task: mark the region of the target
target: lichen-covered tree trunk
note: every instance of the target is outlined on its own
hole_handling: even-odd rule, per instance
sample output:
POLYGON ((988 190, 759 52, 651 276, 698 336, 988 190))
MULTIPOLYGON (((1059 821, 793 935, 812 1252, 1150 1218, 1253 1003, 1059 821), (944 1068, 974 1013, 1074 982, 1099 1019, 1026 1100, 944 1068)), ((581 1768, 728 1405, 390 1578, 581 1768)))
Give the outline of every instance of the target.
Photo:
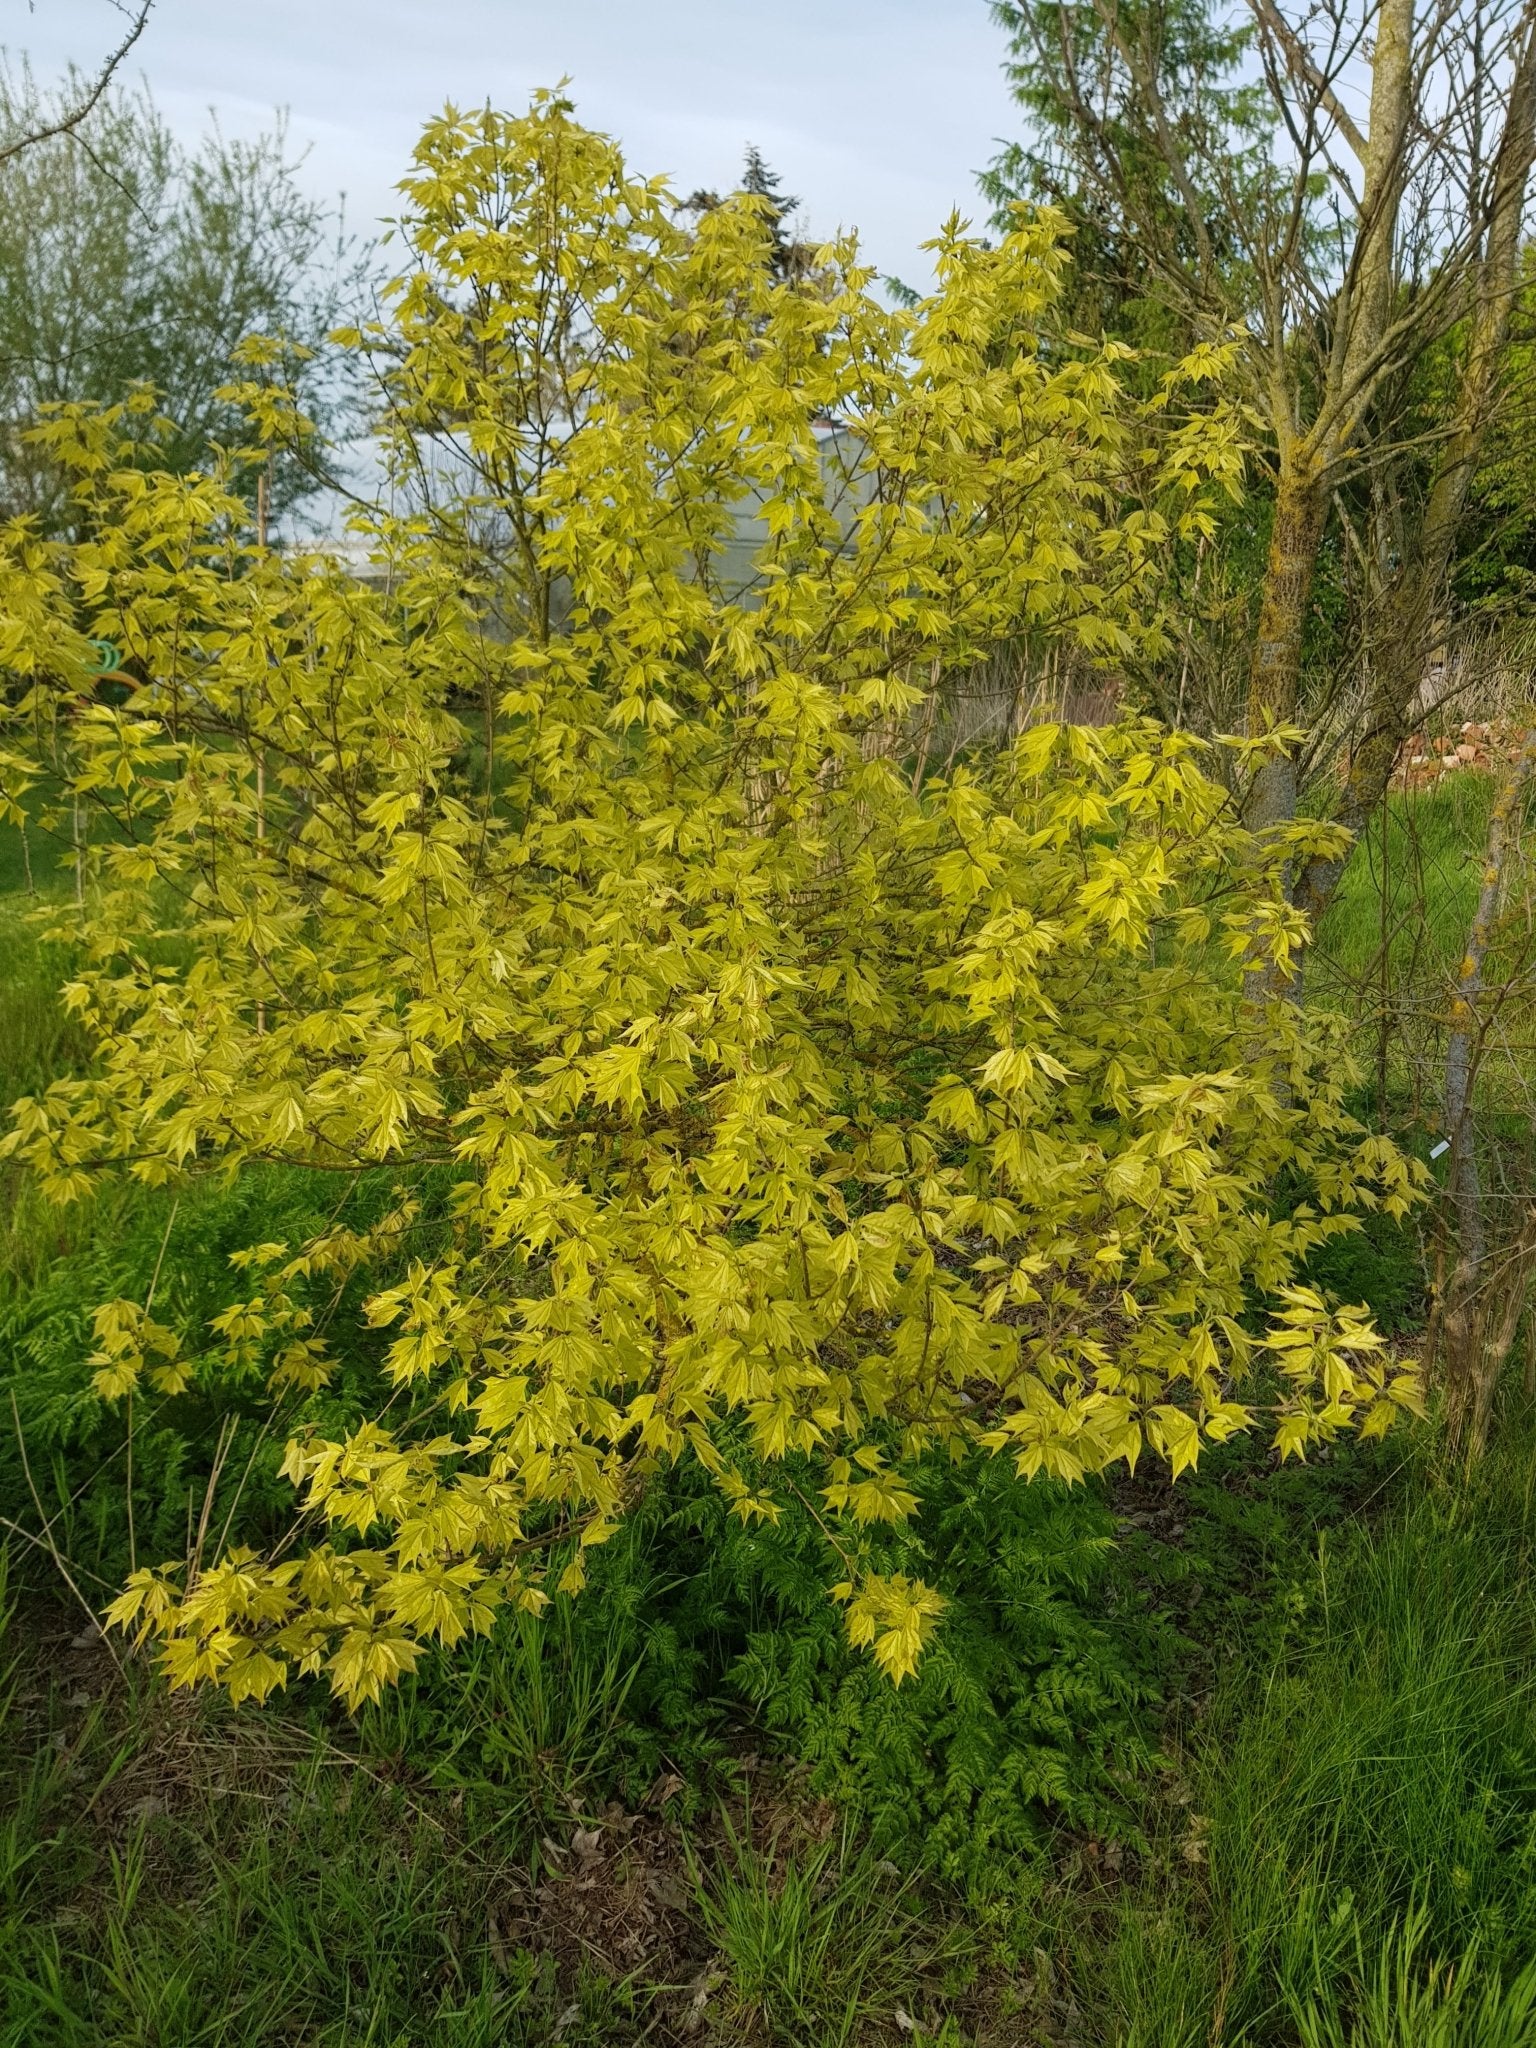
MULTIPOLYGON (((1294 723, 1298 711, 1303 643, 1327 508, 1325 480, 1308 451, 1282 447, 1274 510, 1249 687, 1248 727, 1251 735, 1294 723)), ((1271 756, 1258 770, 1247 801, 1247 823, 1256 830, 1287 822, 1295 815, 1297 790, 1295 758, 1287 751, 1271 756)))
MULTIPOLYGON (((1414 0, 1382 0, 1375 26, 1369 118, 1361 162, 1363 181, 1357 237, 1334 306, 1335 335, 1318 411, 1307 434, 1294 438, 1282 430, 1275 510, 1250 681, 1248 726, 1250 734, 1295 723, 1299 709, 1302 652, 1335 463, 1360 433, 1381 368, 1381 348, 1387 320, 1403 186, 1403 142, 1413 103, 1412 61, 1414 0)), ((1296 815, 1298 789, 1295 757, 1287 750, 1272 755, 1257 773, 1247 805, 1248 823, 1259 830, 1287 823, 1296 815)), ((1290 396, 1273 407, 1276 420, 1295 417, 1290 396)))

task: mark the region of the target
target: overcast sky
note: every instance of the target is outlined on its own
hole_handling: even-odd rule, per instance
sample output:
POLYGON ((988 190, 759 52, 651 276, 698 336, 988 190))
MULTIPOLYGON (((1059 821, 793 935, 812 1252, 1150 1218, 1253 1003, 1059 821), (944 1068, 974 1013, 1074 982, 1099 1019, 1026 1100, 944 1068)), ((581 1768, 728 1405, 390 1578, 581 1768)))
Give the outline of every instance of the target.
MULTIPOLYGON (((360 226, 394 210, 393 191, 421 122, 446 102, 520 107, 533 87, 568 77, 582 119, 619 137, 637 171, 670 174, 681 192, 734 184, 746 143, 756 143, 789 191, 805 199, 804 230, 817 237, 855 225, 879 270, 923 282, 928 269, 917 251, 952 208, 980 220, 974 174, 1015 124, 1001 76, 1002 39, 983 0, 159 0, 131 61, 178 130, 194 136, 214 107, 228 132, 249 133, 286 107, 294 141, 309 148, 306 176, 323 191, 346 190, 350 218, 360 226)), ((0 37, 12 59, 25 52, 40 80, 50 79, 71 59, 89 67, 121 37, 122 18, 107 0, 0 0, 0 37)))

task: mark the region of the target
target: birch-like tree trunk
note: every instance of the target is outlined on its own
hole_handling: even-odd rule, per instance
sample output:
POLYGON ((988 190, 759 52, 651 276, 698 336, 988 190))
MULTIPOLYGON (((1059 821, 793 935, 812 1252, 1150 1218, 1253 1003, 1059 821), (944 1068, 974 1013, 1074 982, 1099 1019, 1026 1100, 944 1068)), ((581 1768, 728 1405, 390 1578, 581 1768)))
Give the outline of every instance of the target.
POLYGON ((1524 791, 1536 764, 1536 733, 1532 733, 1499 789, 1491 814, 1478 903, 1458 973, 1450 1011, 1445 1074, 1445 1126, 1450 1145, 1449 1191, 1456 1228, 1457 1253, 1447 1290, 1443 1326, 1446 1363, 1447 1427, 1454 1446, 1471 1457, 1485 1446, 1497 1377, 1514 1339, 1536 1237, 1527 1245, 1532 1226, 1523 1226, 1512 1259, 1511 1279, 1518 1271, 1521 1298, 1512 1320, 1506 1311, 1490 1325, 1488 1299, 1489 1229, 1475 1127, 1474 1100, 1482 1037, 1481 1000, 1485 994, 1487 956, 1494 935, 1507 864, 1517 837, 1524 791))

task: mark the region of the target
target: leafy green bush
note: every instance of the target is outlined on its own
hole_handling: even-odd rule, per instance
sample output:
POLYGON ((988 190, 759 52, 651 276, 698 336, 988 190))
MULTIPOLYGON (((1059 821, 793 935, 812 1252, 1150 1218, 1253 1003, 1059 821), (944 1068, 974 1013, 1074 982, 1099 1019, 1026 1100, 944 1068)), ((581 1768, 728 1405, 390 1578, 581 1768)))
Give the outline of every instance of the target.
POLYGON ((1307 1280, 1336 1299, 1368 1303, 1378 1327, 1386 1334, 1396 1336, 1422 1329, 1427 1308, 1428 1283, 1422 1238, 1416 1219, 1404 1219, 1378 1212, 1364 1218, 1359 1232, 1336 1238, 1315 1250, 1307 1259, 1307 1280))
MULTIPOLYGON (((252 1242, 210 1348, 125 1293, 98 1306, 95 1384, 120 1400, 264 1371, 304 1537, 280 1555, 215 1548, 138 1570, 113 1619, 158 1641, 172 1678, 255 1698, 320 1669, 353 1707, 513 1608, 575 1589, 660 1469, 696 1459, 744 1521, 784 1514, 787 1470, 839 1532, 823 1556, 850 1638, 899 1683, 914 1672, 954 1587, 929 1582, 921 1543, 894 1544, 930 1455, 1070 1479, 1157 1457, 1176 1473, 1261 1416, 1284 1455, 1418 1406, 1417 1374, 1361 1318, 1296 1284, 1304 1255, 1368 1206, 1412 1201, 1412 1166, 1344 1113, 1335 1027, 1282 1001, 1244 1004, 1236 958, 1286 971, 1302 934, 1284 876, 1329 827, 1245 833, 1189 736, 1133 721, 1100 730, 1031 725, 984 758, 929 760, 939 686, 1027 622, 1097 658, 1159 643, 1158 565, 1241 474, 1238 422, 1210 390, 1230 352, 1199 348, 1140 399, 1118 377, 1119 354, 1047 345, 1068 259, 1053 215, 1027 216, 994 248, 945 230, 929 298, 892 313, 845 242, 806 288, 774 278, 757 204, 727 202, 690 228, 554 95, 522 118, 446 116, 424 135, 409 185, 406 266, 379 326, 353 341, 379 356, 402 508, 366 520, 388 589, 253 542, 231 479, 156 472, 150 406, 61 415, 43 439, 81 477, 79 544, 51 549, 20 526, 0 546, 0 657, 19 680, 0 775, 8 815, 111 816, 82 877, 71 1001, 93 1044, 93 1067, 19 1101, 1 1145, 65 1201, 114 1168, 154 1186, 263 1164, 391 1179, 396 1200, 370 1221, 252 1242), (315 1298, 366 1273, 365 1322, 386 1337, 378 1399, 335 1399, 347 1369, 315 1298), (125 705, 82 704, 88 625, 156 678, 125 705), (483 730, 485 780, 465 782, 467 720, 483 730), (447 1215, 426 1213, 422 1179, 453 1176, 447 1215), (439 436, 480 467, 440 483, 439 436), (761 530, 744 565, 735 541, 744 504, 761 530), (1305 1198, 1270 1213, 1282 1170, 1305 1198), (817 436, 841 420, 837 474, 817 436)), ((256 439, 302 438, 290 395, 255 377, 247 394, 256 439)))
MULTIPOLYGON (((1148 1754, 1153 1686, 1144 1646, 1109 1620, 1116 1580, 1112 1516, 1098 1496, 1044 1481, 1024 1490, 994 1466, 948 1469, 934 1465, 919 1478, 923 1541, 954 1591, 945 1627, 914 1680, 895 1692, 853 1657, 817 1597, 811 1528, 803 1529, 799 1571, 781 1551, 770 1576, 780 1610, 752 1631, 730 1674, 771 1728, 812 1768, 811 1784, 850 1804, 865 1820, 877 1849, 984 1890, 1017 1870, 1017 1859, 1042 1845, 1047 1816, 1099 1831, 1123 1832, 1132 1825, 1124 1794, 1148 1754)), ((721 1570, 760 1569, 758 1556, 723 1545, 721 1570)))

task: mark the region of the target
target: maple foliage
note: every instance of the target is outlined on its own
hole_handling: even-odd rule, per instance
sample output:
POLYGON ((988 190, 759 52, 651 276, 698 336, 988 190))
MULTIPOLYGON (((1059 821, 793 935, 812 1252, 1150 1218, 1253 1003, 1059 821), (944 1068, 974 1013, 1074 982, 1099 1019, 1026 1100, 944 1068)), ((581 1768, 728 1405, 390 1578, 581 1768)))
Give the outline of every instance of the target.
MULTIPOLYGON (((97 1311, 97 1386, 175 1396, 216 1364, 264 1381, 302 1514, 296 1543, 137 1572, 112 1615, 161 1647, 174 1682, 217 1681, 238 1700, 318 1670, 354 1705, 496 1616, 581 1587, 587 1556, 670 1461, 697 1458, 745 1522, 812 1504, 850 1636, 900 1682, 942 1617, 913 1536, 915 1464, 938 1447, 1072 1480, 1151 1453, 1180 1472, 1210 1443, 1263 1419, 1283 1455, 1416 1405, 1418 1384, 1367 1323, 1301 1283, 1307 1251, 1373 1206, 1413 1200, 1411 1163, 1347 1117, 1338 1033, 1288 1002, 1246 1007, 1232 963, 1262 942, 1282 971, 1303 936, 1282 884, 1308 824, 1260 844, 1240 829, 1195 740, 1133 719, 1103 731, 1035 725, 982 755, 923 759, 935 691, 1022 624, 1105 657, 1156 637, 1159 560, 1238 476, 1239 425, 1219 400, 1220 350, 1174 366, 1150 405, 1121 388, 1119 351, 1050 341, 1064 258, 1059 222, 1041 212, 989 249, 952 222, 935 246, 936 289, 909 311, 882 306, 851 242, 821 252, 812 289, 774 278, 761 205, 743 196, 684 226, 668 198, 549 95, 522 117, 447 115, 426 132, 407 183, 401 272, 378 326, 348 338, 375 365, 395 491, 357 516, 380 573, 360 583, 323 555, 261 547, 221 477, 157 473, 145 408, 61 413, 44 431, 78 478, 85 538, 66 548, 14 527, 0 559, 0 662, 12 679, 0 773, 12 816, 89 803, 105 815, 71 920, 85 963, 64 994, 97 1051, 94 1069, 18 1104, 5 1145, 62 1201, 116 1171, 155 1185, 275 1159, 395 1187, 387 1215, 243 1253, 235 1297, 210 1330, 179 1330, 134 1302, 97 1311), (379 1402, 341 1434, 320 1427, 331 1306, 358 1275, 379 1349, 379 1402), (146 685, 116 708, 89 697, 90 636, 116 641, 146 685), (857 452, 835 503, 820 421, 857 452), (745 505, 759 537, 747 584, 729 568, 745 505)), ((259 348, 243 396, 258 449, 304 430, 259 348)))

